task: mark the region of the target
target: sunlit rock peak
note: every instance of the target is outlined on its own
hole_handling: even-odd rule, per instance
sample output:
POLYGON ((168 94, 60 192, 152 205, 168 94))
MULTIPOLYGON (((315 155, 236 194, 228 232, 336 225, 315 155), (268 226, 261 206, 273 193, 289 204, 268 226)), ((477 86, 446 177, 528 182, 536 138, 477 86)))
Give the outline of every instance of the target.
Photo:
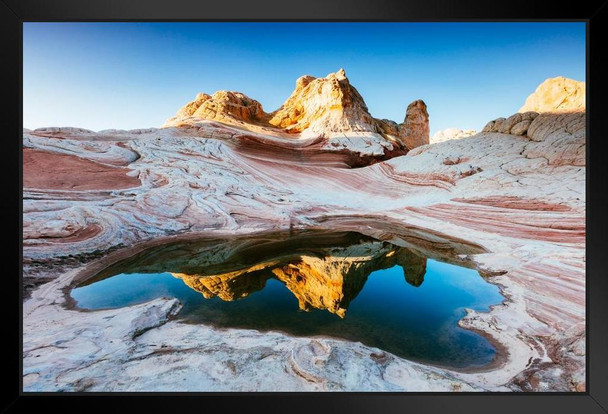
POLYGON ((269 113, 264 112, 261 103, 239 92, 219 91, 211 95, 199 93, 194 100, 179 109, 175 116, 167 120, 162 127, 179 126, 187 126, 202 120, 210 120, 232 124, 258 131, 255 127, 266 127, 285 133, 305 137, 329 137, 339 133, 362 133, 377 134, 384 139, 398 144, 408 149, 429 143, 429 118, 426 105, 422 100, 417 100, 408 105, 403 123, 398 124, 393 121, 372 117, 363 98, 347 77, 343 68, 322 78, 305 75, 296 80, 295 89, 285 102, 276 111, 269 113))
POLYGON ((355 87, 351 85, 342 68, 338 72, 329 74, 323 78, 315 78, 308 75, 298 78, 295 88, 291 95, 278 110, 273 113, 269 123, 290 132, 304 132, 321 135, 330 132, 361 131, 376 132, 375 122, 368 109, 362 97, 355 87))
POLYGON ((578 81, 560 76, 556 77, 550 78, 541 83, 533 93, 529 95, 524 104, 519 110, 520 113, 532 111, 537 112, 584 111, 586 107, 585 100, 585 82, 578 81))
POLYGON ((196 98, 179 109, 176 115, 166 121, 163 127, 170 126, 180 126, 184 121, 187 125, 189 119, 204 119, 217 121, 227 123, 232 123, 239 121, 250 123, 257 123, 263 121, 267 116, 263 110, 261 103, 239 92, 225 91, 218 91, 211 95, 201 93, 197 94, 196 98))

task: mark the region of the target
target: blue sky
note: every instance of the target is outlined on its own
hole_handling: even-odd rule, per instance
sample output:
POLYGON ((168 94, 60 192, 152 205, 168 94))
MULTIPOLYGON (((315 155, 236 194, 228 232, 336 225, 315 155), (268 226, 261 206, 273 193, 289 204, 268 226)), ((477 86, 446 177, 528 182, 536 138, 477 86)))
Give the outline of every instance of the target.
POLYGON ((277 109, 293 90, 296 78, 307 73, 320 78, 343 67, 351 82, 363 96, 373 116, 403 122, 406 106, 415 99, 423 99, 428 105, 432 133, 450 127, 480 130, 490 119, 515 113, 537 86, 548 77, 562 76, 585 81, 585 27, 583 23, 282 23, 82 23, 24 23, 23 53, 24 127, 71 126, 95 130, 158 127, 199 92, 211 93, 223 89, 239 91, 261 102, 267 112, 277 109))

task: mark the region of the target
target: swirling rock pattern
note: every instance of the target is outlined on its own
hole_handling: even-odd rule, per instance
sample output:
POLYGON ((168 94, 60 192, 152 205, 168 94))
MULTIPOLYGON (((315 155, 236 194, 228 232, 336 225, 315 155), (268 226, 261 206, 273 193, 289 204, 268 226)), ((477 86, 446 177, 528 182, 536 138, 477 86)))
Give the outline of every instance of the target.
MULTIPOLYGON (((26 390, 253 390, 341 389, 346 390, 489 390, 580 391, 585 389, 585 112, 522 114, 499 128, 469 137, 408 149, 407 154, 357 165, 348 160, 372 154, 378 148, 362 139, 354 151, 351 142, 339 150, 326 150, 327 138, 285 139, 286 132, 258 125, 231 124, 199 119, 183 127, 128 131, 93 131, 59 128, 24 131, 24 154, 30 162, 24 165, 23 218, 24 281, 29 298, 24 304, 24 385, 26 390), (464 373, 422 366, 362 345, 336 340, 317 340, 237 330, 217 331, 207 326, 190 326, 169 319, 178 305, 169 300, 160 300, 122 310, 82 313, 64 308, 64 290, 81 271, 109 264, 109 258, 137 249, 142 243, 190 234, 240 234, 300 228, 356 231, 400 246, 439 250, 448 259, 467 260, 501 287, 508 300, 487 313, 470 312, 459 324, 482 333, 507 350, 503 364, 488 371, 464 373), (32 168, 44 164, 39 155, 63 161, 59 183, 52 168, 32 168), (525 133, 519 134, 518 124, 530 120, 525 133), (352 376, 339 375, 345 369, 354 370, 352 376), (94 178, 82 179, 94 168, 94 178)), ((410 283, 416 284, 424 269, 421 263, 404 263, 412 269, 410 283)), ((211 295, 223 292, 222 281, 205 287, 211 295)), ((322 272, 326 263, 310 263, 305 270, 322 272)), ((304 89, 315 80, 303 79, 299 87, 304 89)), ((297 276, 283 269, 283 276, 297 276)))

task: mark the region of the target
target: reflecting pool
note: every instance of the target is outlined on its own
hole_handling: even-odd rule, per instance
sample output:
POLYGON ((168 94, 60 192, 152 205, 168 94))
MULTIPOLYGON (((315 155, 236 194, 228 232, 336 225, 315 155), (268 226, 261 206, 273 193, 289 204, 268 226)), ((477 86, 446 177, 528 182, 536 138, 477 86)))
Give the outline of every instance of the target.
POLYGON ((444 262, 428 257, 412 246, 404 247, 356 233, 306 233, 289 236, 263 236, 239 240, 211 240, 179 242, 153 248, 108 268, 71 291, 71 295, 80 309, 116 308, 143 302, 162 296, 177 298, 185 305, 178 316, 185 322, 210 324, 218 327, 281 331, 298 336, 326 336, 360 342, 412 360, 457 368, 480 366, 491 363, 496 351, 485 338, 456 324, 465 314, 465 307, 484 312, 504 299, 496 286, 485 281, 476 270, 444 262))

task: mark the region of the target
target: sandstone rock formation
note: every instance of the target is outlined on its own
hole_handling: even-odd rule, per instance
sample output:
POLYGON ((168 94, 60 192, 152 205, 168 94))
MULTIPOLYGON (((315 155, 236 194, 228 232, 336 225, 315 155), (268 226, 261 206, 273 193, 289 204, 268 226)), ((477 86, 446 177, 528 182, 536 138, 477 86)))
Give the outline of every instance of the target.
POLYGON ((194 101, 188 103, 178 111, 176 115, 166 121, 163 127, 177 126, 186 127, 193 125, 202 120, 210 120, 239 126, 256 131, 271 134, 278 134, 285 139, 302 138, 326 138, 330 140, 325 148, 337 150, 347 149, 357 144, 344 146, 344 140, 338 140, 346 135, 347 141, 378 140, 386 142, 379 144, 390 149, 393 144, 408 150, 429 143, 429 118, 426 105, 422 100, 417 100, 408 105, 403 123, 399 124, 389 120, 376 119, 371 116, 362 97, 346 76, 343 68, 337 72, 328 74, 325 78, 318 78, 308 75, 298 78, 293 92, 280 108, 270 113, 264 112, 260 103, 238 92, 219 91, 212 95, 199 93, 194 101))
POLYGON ((507 118, 500 118, 490 121, 482 130, 482 132, 496 132, 520 136, 525 136, 530 126, 534 120, 539 114, 531 111, 529 112, 517 113, 507 118))
POLYGON ((565 165, 584 166, 586 142, 585 138, 586 118, 586 112, 551 112, 545 113, 528 112, 515 114, 508 118, 500 118, 490 122, 484 127, 483 132, 498 132, 518 136, 523 136, 534 142, 526 146, 523 153, 526 157, 533 158, 542 157, 546 159, 549 165, 565 165))
POLYGON ((25 148, 23 152, 23 168, 36 173, 24 175, 24 187, 35 188, 79 190, 92 190, 126 188, 136 187, 141 184, 136 175, 134 176, 133 171, 126 168, 103 164, 82 157, 56 152, 25 148), (73 173, 78 170, 77 176, 73 173))
POLYGON ((167 120, 163 126, 178 126, 184 123, 184 120, 190 118, 214 120, 227 123, 232 123, 235 121, 241 121, 249 123, 257 123, 262 121, 266 115, 263 110, 262 105, 257 101, 239 92, 223 91, 219 91, 211 95, 203 93, 199 93, 194 100, 188 103, 178 111, 175 116, 167 120))
POLYGON ((534 92, 526 99, 525 103, 518 112, 522 113, 531 111, 538 112, 549 112, 576 111, 585 110, 586 105, 585 100, 585 82, 582 82, 559 76, 560 77, 550 78, 541 83, 534 92))
POLYGON ((399 137, 408 149, 411 149, 429 143, 429 136, 430 132, 429 123, 429 117, 426 104, 421 100, 416 100, 408 105, 404 122, 399 127, 400 132, 399 137))
MULTIPOLYGON (((51 179, 52 169, 36 170, 38 160, 24 165, 23 214, 23 281, 30 298, 23 305, 23 378, 25 391, 113 390, 120 391, 170 391, 180 387, 196 390, 343 390, 424 391, 428 390, 545 391, 585 391, 585 246, 586 224, 585 112, 525 113, 495 122, 476 136, 412 148, 407 154, 358 168, 344 168, 344 153, 307 152, 309 147, 332 145, 330 139, 303 139, 296 134, 251 131, 223 122, 190 120, 182 127, 127 131, 89 131, 67 128, 47 128, 23 132, 23 145, 27 156, 68 155, 73 162, 66 163, 59 183, 51 179), (66 308, 66 292, 78 277, 104 268, 118 258, 131 256, 148 243, 171 243, 194 234, 215 239, 227 235, 274 232, 280 229, 287 232, 302 229, 354 231, 415 251, 433 249, 444 257, 469 263, 499 287, 508 300, 486 312, 468 311, 459 325, 483 333, 505 349, 504 363, 480 372, 458 372, 416 364, 389 354, 376 361, 379 350, 347 341, 292 337, 282 334, 188 325, 172 318, 180 306, 174 299, 162 299, 124 309, 83 312, 66 308), (94 167, 101 164, 92 185, 83 185, 80 166, 94 167), (352 379, 352 366, 362 367, 352 379), (124 175, 138 180, 118 180, 124 175)), ((210 280, 207 292, 236 298, 250 287, 210 280)), ((404 261, 405 278, 418 285, 424 264, 404 261)), ((330 265, 321 261, 292 274, 295 284, 299 274, 330 265)), ((198 274, 201 266, 175 269, 175 273, 198 274)), ((240 269, 213 268, 211 260, 204 268, 219 274, 240 269)), ((367 131, 348 137, 354 141, 364 135, 381 134, 367 131)), ((253 265, 237 254, 243 270, 253 265)), ((230 250, 215 249, 222 262, 230 250)), ((310 303, 321 300, 312 294, 304 299, 310 303)), ((387 123, 396 136, 399 128, 387 123)), ((361 158, 351 151, 347 157, 361 158)))
POLYGON ((363 99, 359 93, 350 83, 343 68, 337 72, 329 74, 326 78, 315 78, 311 76, 302 76, 296 82, 296 87, 292 94, 279 109, 271 114, 270 124, 281 128, 289 132, 306 132, 310 135, 317 135, 322 136, 329 132, 346 132, 355 131, 376 132, 374 121, 363 99))
POLYGON ((449 128, 436 132, 430 139, 431 144, 450 140, 455 139, 465 138, 477 134, 477 131, 470 129, 464 130, 457 128, 449 128))
POLYGON ((528 129, 527 135, 534 144, 529 145, 524 153, 527 158, 545 157, 549 165, 556 166, 565 165, 582 166, 586 165, 586 112, 566 112, 564 113, 544 113, 539 115, 532 123, 528 129))

